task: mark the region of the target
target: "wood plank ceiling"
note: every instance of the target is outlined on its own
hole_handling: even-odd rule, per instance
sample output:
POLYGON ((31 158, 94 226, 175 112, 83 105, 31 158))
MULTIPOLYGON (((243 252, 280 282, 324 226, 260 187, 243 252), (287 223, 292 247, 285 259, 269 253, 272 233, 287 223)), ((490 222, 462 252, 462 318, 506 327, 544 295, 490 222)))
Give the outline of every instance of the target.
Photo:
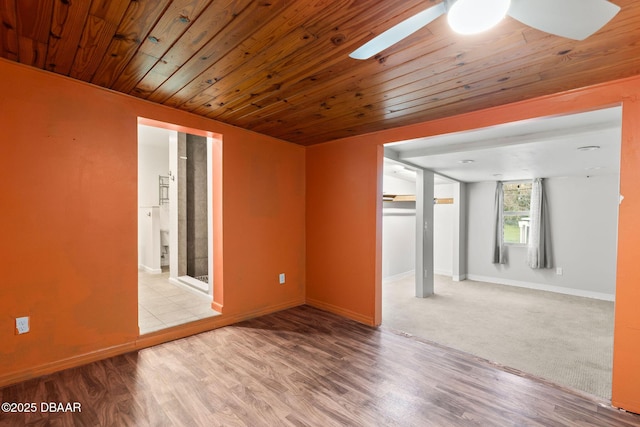
POLYGON ((360 62, 347 57, 352 50, 404 19, 438 2, 431 0, 0 0, 0 53, 2 57, 282 139, 304 145, 430 120, 629 76, 640 74, 640 2, 632 0, 612 0, 623 9, 609 24, 585 41, 573 41, 534 30, 508 17, 496 28, 480 36, 460 36, 452 33, 443 17, 372 59, 360 62))

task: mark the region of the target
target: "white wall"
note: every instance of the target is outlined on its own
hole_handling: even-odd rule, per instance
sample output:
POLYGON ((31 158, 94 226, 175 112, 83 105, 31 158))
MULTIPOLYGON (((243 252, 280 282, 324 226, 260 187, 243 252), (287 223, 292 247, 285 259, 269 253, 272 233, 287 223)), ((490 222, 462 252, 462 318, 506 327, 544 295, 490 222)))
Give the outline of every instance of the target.
MULTIPOLYGON (((383 212, 383 240, 382 273, 385 278, 413 272, 415 267, 415 211, 413 202, 405 203, 384 203, 383 212)), ((455 210, 457 205, 451 204, 434 205, 433 229, 434 233, 434 250, 433 269, 435 274, 451 276, 453 274, 455 210)), ((390 176, 385 174, 383 185, 384 192, 390 194, 415 194, 415 183, 390 176)), ((436 184, 434 188, 434 198, 454 198, 454 184, 436 184)))
POLYGON ((475 183, 467 185, 468 203, 467 217, 468 231, 468 275, 470 279, 517 285, 597 298, 613 300, 615 290, 617 247, 617 226, 619 191, 619 175, 608 175, 593 177, 550 178, 545 181, 551 226, 554 269, 533 270, 526 265, 527 247, 507 245, 508 265, 497 265, 492 263, 492 223, 495 183, 475 183), (557 275, 555 267, 561 267, 564 275, 557 275))
POLYGON ((404 195, 415 195, 416 189, 416 185, 415 181, 410 181, 385 174, 383 178, 383 193, 387 194, 404 195))
MULTIPOLYGON (((387 278, 405 273, 413 272, 415 265, 415 202, 385 202, 383 207, 382 242, 382 278, 387 278)), ((383 176, 383 192, 390 194, 415 194, 416 182, 411 182, 388 175, 383 176)))
MULTIPOLYGON (((434 274, 451 276, 453 272, 454 231, 455 213, 456 205, 452 204, 435 204, 434 209, 434 274)), ((454 198, 454 184, 438 184, 434 186, 434 198, 454 198)))
POLYGON ((138 228, 138 259, 140 267, 145 267, 148 271, 156 273, 160 271, 160 253, 158 221, 158 209, 146 209, 150 207, 159 205, 159 176, 169 174, 169 136, 172 131, 140 125, 138 129, 138 206, 145 209, 139 209, 138 228), (155 219, 154 224, 150 224, 151 217, 147 216, 148 212, 155 219))
POLYGON ((139 206, 155 206, 159 205, 159 188, 158 178, 160 175, 167 176, 169 171, 169 137, 170 131, 144 126, 139 126, 138 163, 138 200, 139 206))

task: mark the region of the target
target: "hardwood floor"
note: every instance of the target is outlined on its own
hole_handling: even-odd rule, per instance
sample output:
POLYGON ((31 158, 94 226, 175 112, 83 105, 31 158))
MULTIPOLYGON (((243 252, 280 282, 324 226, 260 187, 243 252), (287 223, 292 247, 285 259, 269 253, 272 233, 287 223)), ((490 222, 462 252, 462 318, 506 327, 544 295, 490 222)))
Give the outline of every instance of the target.
POLYGON ((169 425, 246 426, 499 426, 640 426, 640 416, 616 410, 588 396, 508 371, 466 354, 384 330, 371 328, 307 306, 303 306, 176 341, 83 366, 0 389, 0 402, 36 403, 35 413, 0 413, 0 425, 159 426, 169 425), (60 412, 42 411, 43 402, 72 404, 62 409, 72 409, 75 401, 81 405, 81 412, 60 412))

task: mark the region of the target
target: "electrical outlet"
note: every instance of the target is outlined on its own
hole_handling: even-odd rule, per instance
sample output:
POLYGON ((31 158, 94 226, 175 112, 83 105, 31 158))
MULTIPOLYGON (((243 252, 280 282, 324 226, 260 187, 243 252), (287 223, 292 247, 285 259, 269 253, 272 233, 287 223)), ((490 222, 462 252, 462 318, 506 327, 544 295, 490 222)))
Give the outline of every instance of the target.
POLYGON ((285 273, 280 273, 279 276, 279 282, 280 284, 284 284, 285 282, 285 273))
POLYGON ((563 268, 559 267, 557 267, 556 270, 556 274, 559 275, 563 275, 563 268))
POLYGON ((30 328, 29 323, 29 317, 27 316, 25 317, 20 317, 16 318, 16 334, 23 334, 29 332, 30 328))

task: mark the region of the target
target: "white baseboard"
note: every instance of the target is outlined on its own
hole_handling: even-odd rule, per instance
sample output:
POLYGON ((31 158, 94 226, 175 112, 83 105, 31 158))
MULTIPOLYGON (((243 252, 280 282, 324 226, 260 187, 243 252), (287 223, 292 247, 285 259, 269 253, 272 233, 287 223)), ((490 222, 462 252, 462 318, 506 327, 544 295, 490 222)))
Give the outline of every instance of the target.
POLYGON ((137 268, 141 269, 150 274, 160 274, 162 273, 162 269, 154 269, 149 267, 145 265, 140 264, 137 268))
POLYGON ((434 274, 437 275, 451 277, 453 276, 453 272, 452 271, 448 271, 442 270, 434 269, 434 274))
POLYGON ((467 274, 466 278, 470 280, 525 288, 544 291, 552 292, 569 295, 608 301, 614 302, 615 298, 615 295, 590 291, 576 289, 550 285, 520 281, 508 279, 467 274))
POLYGON ((415 270, 412 270, 404 272, 391 276, 385 277, 382 278, 383 282, 391 282, 403 279, 407 277, 411 276, 415 274, 415 270))
MULTIPOLYGON (((400 280, 405 278, 411 276, 415 275, 415 270, 412 270, 405 272, 383 278, 383 282, 390 282, 400 280)), ((450 277, 455 281, 462 281, 468 278, 466 274, 456 276, 455 277, 451 271, 435 270, 433 274, 450 277)))

